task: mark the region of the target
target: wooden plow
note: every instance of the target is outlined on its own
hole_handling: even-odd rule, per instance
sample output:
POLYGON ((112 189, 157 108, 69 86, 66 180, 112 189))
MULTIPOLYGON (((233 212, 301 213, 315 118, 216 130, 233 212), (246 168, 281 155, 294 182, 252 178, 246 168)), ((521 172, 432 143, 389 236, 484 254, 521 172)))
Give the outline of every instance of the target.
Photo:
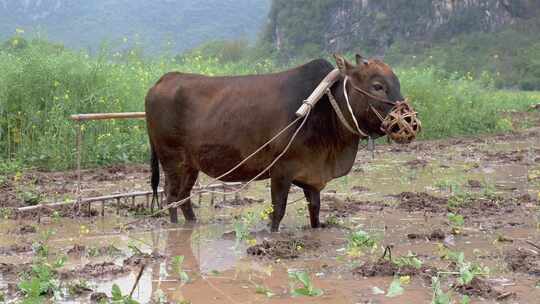
MULTIPOLYGON (((136 205, 136 198, 141 197, 145 198, 144 207, 153 210, 154 206, 151 203, 152 191, 144 191, 116 194, 86 198, 82 198, 82 177, 81 173, 82 147, 82 138, 83 129, 82 125, 85 121, 100 120, 123 119, 145 119, 145 112, 126 112, 124 113, 105 113, 81 114, 71 115, 70 119, 76 123, 76 172, 77 178, 76 195, 76 199, 59 202, 18 208, 17 212, 24 212, 44 208, 50 209, 68 205, 77 205, 79 209, 83 205, 87 208, 89 215, 92 209, 92 204, 96 203, 101 205, 101 216, 105 216, 105 205, 113 203, 116 208, 116 214, 119 214, 122 207, 122 200, 124 200, 124 204, 131 204, 134 208, 136 205)), ((225 183, 208 185, 203 188, 211 191, 208 193, 198 193, 198 204, 201 205, 202 195, 209 194, 211 206, 214 206, 216 194, 211 190, 222 189, 223 201, 226 201, 226 195, 227 188, 241 186, 243 183, 238 182, 234 183, 225 183)), ((161 208, 164 200, 164 193, 163 189, 158 189, 158 208, 161 208)), ((239 199, 238 192, 235 192, 235 200, 239 199)), ((196 186, 192 189, 195 191, 202 189, 196 186)))

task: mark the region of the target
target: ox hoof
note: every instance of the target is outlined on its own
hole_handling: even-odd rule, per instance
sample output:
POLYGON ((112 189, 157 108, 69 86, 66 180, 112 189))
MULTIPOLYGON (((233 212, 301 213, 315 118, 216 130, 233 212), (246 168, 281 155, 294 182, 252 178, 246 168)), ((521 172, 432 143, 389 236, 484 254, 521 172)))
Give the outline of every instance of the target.
POLYGON ((320 223, 320 222, 317 221, 316 223, 311 223, 311 228, 315 229, 322 228, 326 228, 324 227, 325 225, 320 223))

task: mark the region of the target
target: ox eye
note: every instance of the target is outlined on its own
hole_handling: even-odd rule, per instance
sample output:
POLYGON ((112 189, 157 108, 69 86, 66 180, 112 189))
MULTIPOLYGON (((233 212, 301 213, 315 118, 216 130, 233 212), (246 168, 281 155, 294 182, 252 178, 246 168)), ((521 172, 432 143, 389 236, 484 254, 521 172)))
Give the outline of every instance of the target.
POLYGON ((380 84, 376 83, 378 84, 374 84, 373 87, 373 89, 376 91, 380 91, 384 90, 384 87, 380 84))

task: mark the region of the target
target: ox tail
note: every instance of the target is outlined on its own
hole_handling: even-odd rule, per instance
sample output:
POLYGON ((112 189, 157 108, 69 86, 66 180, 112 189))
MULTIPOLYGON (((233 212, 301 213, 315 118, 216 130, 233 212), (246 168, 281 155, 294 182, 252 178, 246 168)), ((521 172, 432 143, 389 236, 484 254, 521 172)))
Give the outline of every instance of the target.
POLYGON ((153 211, 154 204, 157 204, 159 206, 158 188, 160 180, 159 164, 159 160, 156 153, 152 143, 150 144, 151 150, 151 158, 150 162, 151 168, 151 186, 153 194, 151 205, 151 210, 153 211))

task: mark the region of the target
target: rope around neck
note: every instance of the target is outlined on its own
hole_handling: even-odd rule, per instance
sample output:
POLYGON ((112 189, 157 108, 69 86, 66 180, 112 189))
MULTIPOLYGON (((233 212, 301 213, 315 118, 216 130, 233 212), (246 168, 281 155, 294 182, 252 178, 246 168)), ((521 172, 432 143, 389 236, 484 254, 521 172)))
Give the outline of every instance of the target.
POLYGON ((360 129, 358 122, 354 114, 349 100, 348 93, 346 87, 348 81, 348 77, 346 76, 343 83, 343 92, 346 101, 347 107, 354 123, 355 128, 352 127, 346 119, 337 102, 331 92, 330 88, 327 89, 326 92, 330 102, 339 119, 346 129, 352 133, 360 136, 366 138, 370 136, 360 129))

